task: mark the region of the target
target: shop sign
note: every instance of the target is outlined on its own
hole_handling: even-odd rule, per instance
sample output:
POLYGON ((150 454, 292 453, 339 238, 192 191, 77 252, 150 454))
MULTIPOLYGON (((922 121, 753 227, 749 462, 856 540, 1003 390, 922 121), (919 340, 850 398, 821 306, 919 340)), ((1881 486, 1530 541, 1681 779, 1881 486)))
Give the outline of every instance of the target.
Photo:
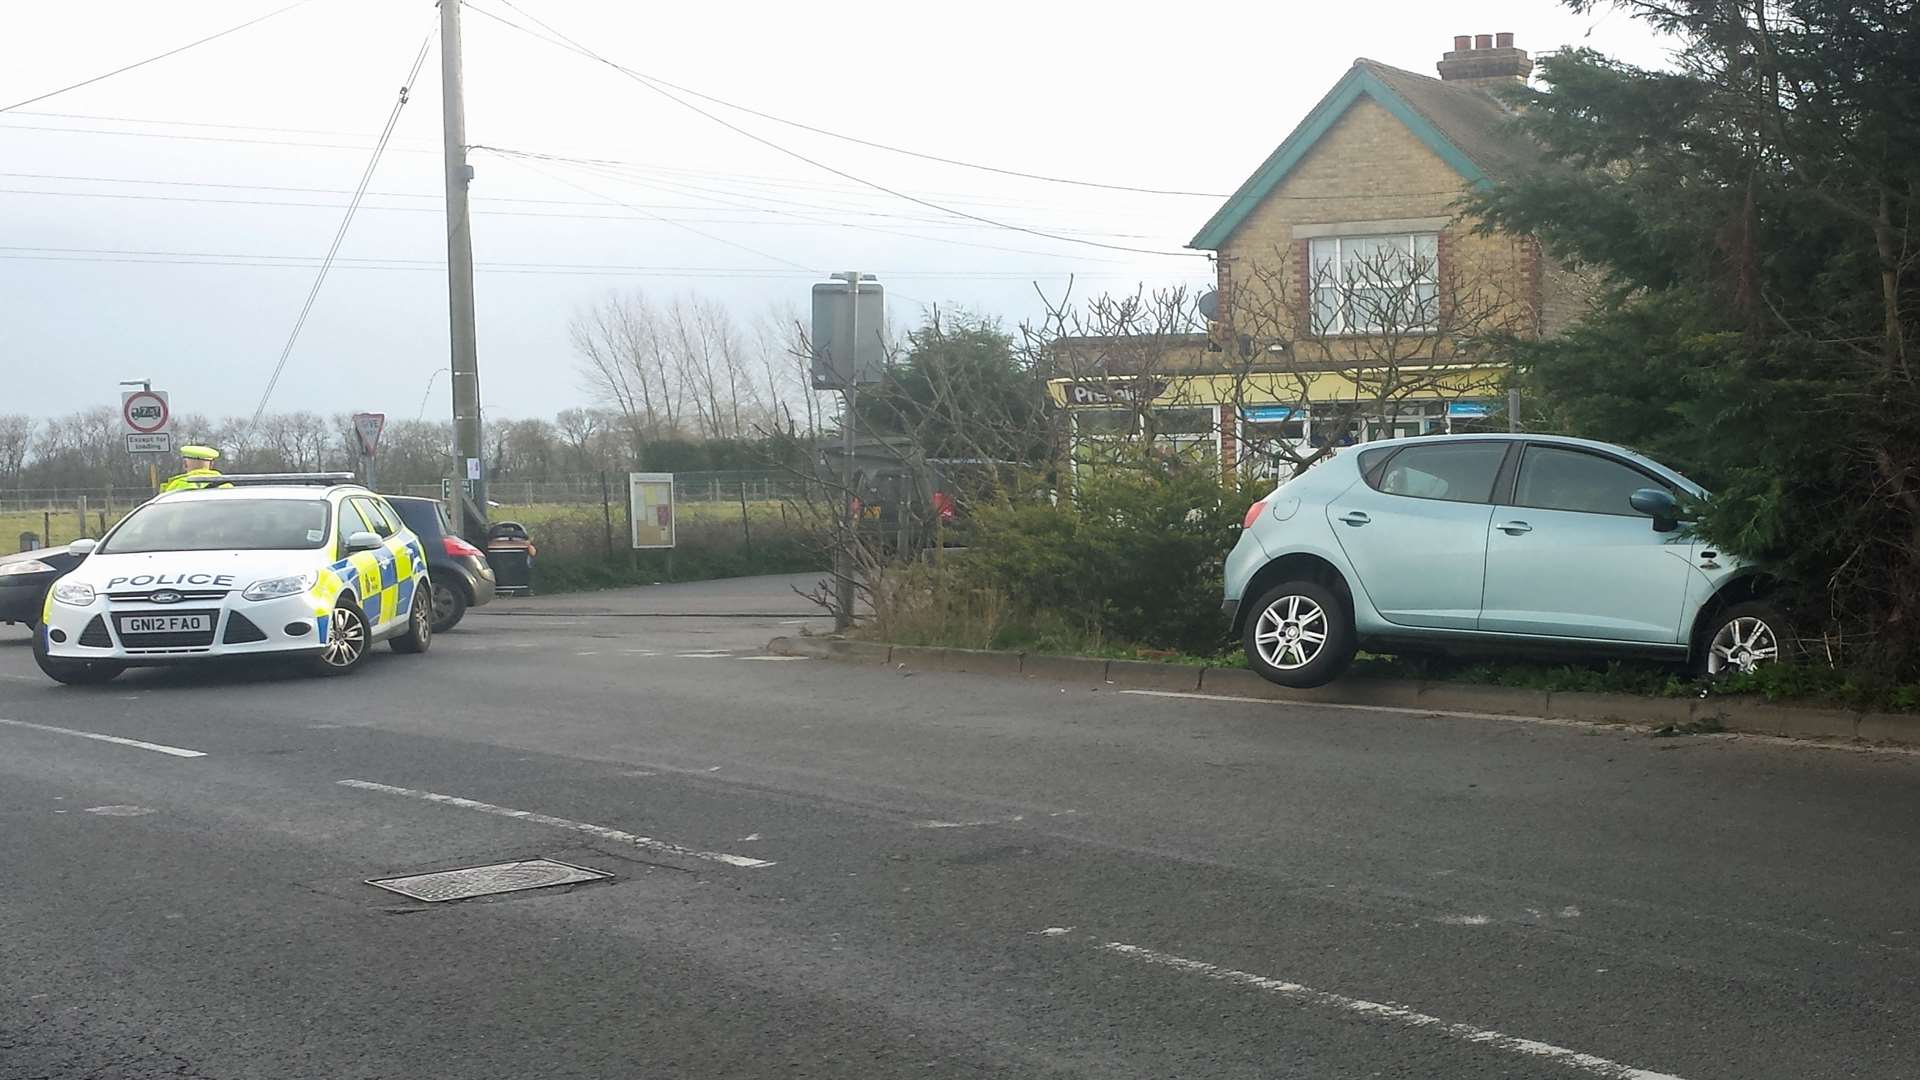
POLYGON ((1067 388, 1066 397, 1069 406, 1097 406, 1135 403, 1154 400, 1166 389, 1167 383, 1163 380, 1130 378, 1071 383, 1067 388))

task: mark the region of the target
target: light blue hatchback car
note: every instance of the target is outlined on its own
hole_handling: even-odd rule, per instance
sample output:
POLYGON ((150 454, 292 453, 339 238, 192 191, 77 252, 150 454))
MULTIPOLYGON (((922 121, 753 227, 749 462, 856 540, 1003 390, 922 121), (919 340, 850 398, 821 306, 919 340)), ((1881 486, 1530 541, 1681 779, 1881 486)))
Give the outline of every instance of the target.
POLYGON ((1282 485, 1251 508, 1225 570, 1225 605, 1254 670, 1276 683, 1298 687, 1320 686, 1340 674, 1360 647, 1382 652, 1545 651, 1643 656, 1691 663, 1707 674, 1749 669, 1780 658, 1788 633, 1781 612, 1768 598, 1772 584, 1760 568, 1734 560, 1681 527, 1682 501, 1705 492, 1673 470, 1619 446, 1564 437, 1518 434, 1478 434, 1395 439, 1350 448, 1282 485))

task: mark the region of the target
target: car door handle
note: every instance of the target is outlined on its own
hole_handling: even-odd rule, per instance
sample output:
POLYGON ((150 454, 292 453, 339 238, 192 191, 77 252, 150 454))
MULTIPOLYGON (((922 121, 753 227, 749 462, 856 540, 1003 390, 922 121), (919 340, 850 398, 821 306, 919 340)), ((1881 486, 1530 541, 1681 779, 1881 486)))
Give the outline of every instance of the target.
POLYGON ((1361 526, 1370 523, 1371 519, 1368 514, 1358 511, 1351 511, 1341 516, 1339 520, 1350 526, 1361 526))
POLYGON ((1531 526, 1523 521, 1510 521, 1501 524, 1496 527, 1509 535, 1515 536, 1531 532, 1531 526))

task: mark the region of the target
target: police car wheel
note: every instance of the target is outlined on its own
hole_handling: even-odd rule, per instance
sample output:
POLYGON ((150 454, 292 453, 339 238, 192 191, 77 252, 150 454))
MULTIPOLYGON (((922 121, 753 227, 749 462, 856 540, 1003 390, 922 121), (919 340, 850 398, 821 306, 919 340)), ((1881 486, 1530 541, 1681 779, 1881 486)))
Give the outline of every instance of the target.
POLYGON ((447 631, 461 621, 469 605, 463 590, 459 585, 450 583, 442 584, 437 582, 432 585, 433 619, 432 630, 437 633, 447 631))
POLYGON ((65 660, 48 655, 43 635, 36 630, 32 650, 37 664, 45 675, 63 684, 79 686, 103 684, 115 678, 125 670, 125 665, 110 662, 65 660))
POLYGON ((339 675, 355 670, 365 659, 372 645, 366 623, 358 608, 349 601, 343 599, 334 608, 329 619, 328 632, 322 651, 310 660, 309 667, 313 673, 321 675, 339 675))
POLYGON ((426 588, 415 588, 406 631, 390 640, 395 653, 417 654, 426 652, 431 644, 433 632, 433 605, 426 588))

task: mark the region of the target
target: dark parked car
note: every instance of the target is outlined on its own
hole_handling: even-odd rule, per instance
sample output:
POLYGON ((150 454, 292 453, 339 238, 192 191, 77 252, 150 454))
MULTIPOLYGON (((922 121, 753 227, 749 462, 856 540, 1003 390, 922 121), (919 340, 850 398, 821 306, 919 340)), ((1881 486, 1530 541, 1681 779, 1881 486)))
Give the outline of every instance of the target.
POLYGON ((0 622, 25 624, 32 627, 39 623, 48 590, 56 580, 74 568, 85 558, 84 554, 72 552, 66 545, 0 556, 0 622))
POLYGON ((460 622, 468 607, 488 604, 495 596, 495 578, 485 553, 455 534, 442 504, 431 497, 384 496, 410 530, 418 536, 427 555, 433 590, 434 632, 445 631, 460 622))

